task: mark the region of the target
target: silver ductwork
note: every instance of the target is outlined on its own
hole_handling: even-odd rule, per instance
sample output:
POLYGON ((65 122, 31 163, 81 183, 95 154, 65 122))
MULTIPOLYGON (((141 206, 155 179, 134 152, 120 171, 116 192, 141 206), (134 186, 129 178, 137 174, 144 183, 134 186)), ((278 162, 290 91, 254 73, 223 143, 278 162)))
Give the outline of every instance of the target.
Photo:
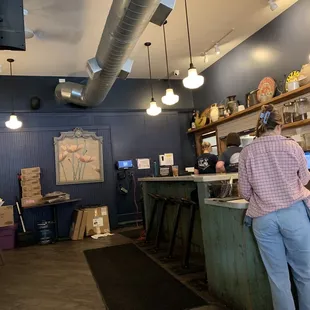
POLYGON ((104 100, 118 76, 126 78, 129 73, 125 68, 132 67, 128 58, 136 43, 151 20, 158 25, 162 25, 174 7, 176 0, 113 0, 112 4, 102 35, 95 58, 88 60, 87 65, 87 70, 89 78, 86 86, 77 83, 67 82, 58 84, 55 90, 55 95, 58 100, 73 103, 80 106, 89 107, 97 106, 104 100))

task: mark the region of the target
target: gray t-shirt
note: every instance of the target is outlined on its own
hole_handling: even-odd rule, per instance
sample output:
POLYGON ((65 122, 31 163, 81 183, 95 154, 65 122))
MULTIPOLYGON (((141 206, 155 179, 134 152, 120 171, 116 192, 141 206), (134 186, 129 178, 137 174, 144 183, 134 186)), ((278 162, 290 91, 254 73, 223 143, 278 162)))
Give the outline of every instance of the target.
POLYGON ((223 161, 225 165, 225 169, 227 173, 229 173, 238 172, 239 158, 241 150, 242 152, 242 147, 230 146, 232 147, 228 147, 221 155, 220 154, 219 161, 223 161))

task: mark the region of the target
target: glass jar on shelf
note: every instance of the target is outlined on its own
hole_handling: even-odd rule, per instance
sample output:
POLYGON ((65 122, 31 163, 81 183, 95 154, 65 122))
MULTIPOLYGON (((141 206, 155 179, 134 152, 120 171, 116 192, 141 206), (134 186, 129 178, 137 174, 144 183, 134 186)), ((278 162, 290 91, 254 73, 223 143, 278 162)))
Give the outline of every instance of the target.
POLYGON ((306 111, 308 107, 307 106, 307 99, 305 98, 300 98, 296 100, 295 100, 294 104, 295 110, 294 119, 295 123, 297 121, 301 121, 307 119, 307 111, 306 111))
POLYGON ((288 102, 283 105, 283 113, 284 123, 287 124, 294 122, 295 107, 294 102, 288 102))

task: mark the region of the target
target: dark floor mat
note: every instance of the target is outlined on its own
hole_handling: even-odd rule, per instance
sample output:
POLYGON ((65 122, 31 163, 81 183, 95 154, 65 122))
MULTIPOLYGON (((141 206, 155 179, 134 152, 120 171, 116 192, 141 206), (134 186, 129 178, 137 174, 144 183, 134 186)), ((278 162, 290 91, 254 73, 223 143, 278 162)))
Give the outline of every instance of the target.
POLYGON ((93 275, 96 281, 103 298, 110 310, 175 310, 183 310, 206 305, 206 302, 171 275, 140 250, 133 244, 116 246, 90 250, 84 252, 93 275))

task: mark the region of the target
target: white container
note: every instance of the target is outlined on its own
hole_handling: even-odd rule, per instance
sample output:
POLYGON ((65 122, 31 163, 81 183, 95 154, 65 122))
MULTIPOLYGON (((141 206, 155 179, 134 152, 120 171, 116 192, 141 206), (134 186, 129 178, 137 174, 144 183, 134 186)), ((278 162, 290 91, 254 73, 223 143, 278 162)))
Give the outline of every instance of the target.
POLYGON ((238 108, 238 112, 244 111, 245 110, 245 106, 243 105, 239 105, 238 108))
POLYGON ((299 82, 300 81, 291 81, 293 82, 289 82, 288 85, 288 91, 292 91, 298 89, 300 87, 299 82))
POLYGON ((210 110, 210 114, 211 122, 215 122, 218 121, 219 117, 219 110, 217 104, 215 103, 216 104, 212 104, 210 110))

